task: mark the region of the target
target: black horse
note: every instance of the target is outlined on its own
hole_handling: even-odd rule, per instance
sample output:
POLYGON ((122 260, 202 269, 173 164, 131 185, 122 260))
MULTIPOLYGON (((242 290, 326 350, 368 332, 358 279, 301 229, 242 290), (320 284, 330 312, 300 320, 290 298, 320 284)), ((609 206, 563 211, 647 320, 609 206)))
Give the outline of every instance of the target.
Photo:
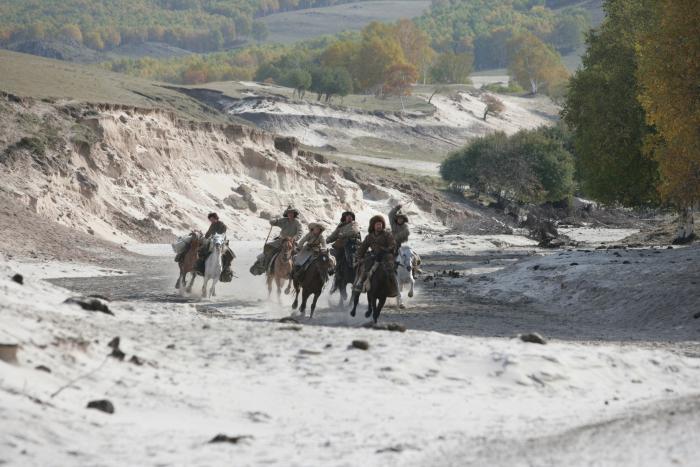
POLYGON ((310 309, 310 318, 313 318, 314 313, 318 299, 328 278, 328 272, 330 265, 330 261, 328 257, 328 253, 323 253, 309 265, 304 273, 302 278, 294 277, 293 282, 295 293, 295 298, 291 308, 296 309, 298 305, 302 317, 305 313, 308 297, 313 294, 313 298, 310 309), (299 307, 299 295, 301 291, 302 301, 299 307))
MULTIPOLYGON (((394 267, 392 263, 383 261, 383 254, 374 256, 370 256, 370 261, 366 261, 365 268, 372 268, 375 263, 377 265, 370 280, 370 286, 367 292, 368 309, 364 316, 367 318, 371 317, 376 324, 388 297, 394 297, 398 295, 398 291, 396 287, 395 272, 394 267)), ((353 308, 350 313, 353 318, 356 313, 356 309, 359 302, 360 293, 355 291, 353 294, 353 308)))
POLYGON ((356 275, 354 264, 355 254, 358 246, 356 239, 348 239, 341 250, 334 250, 334 255, 336 259, 336 265, 334 282, 331 294, 336 290, 340 293, 340 305, 343 306, 348 299, 347 286, 348 284, 352 285, 355 281, 356 275))

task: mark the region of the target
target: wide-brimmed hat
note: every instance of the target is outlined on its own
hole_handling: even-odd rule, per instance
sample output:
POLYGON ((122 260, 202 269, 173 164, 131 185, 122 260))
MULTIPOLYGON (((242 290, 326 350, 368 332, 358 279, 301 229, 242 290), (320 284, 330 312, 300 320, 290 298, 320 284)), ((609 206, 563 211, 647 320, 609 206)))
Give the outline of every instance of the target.
POLYGON ((386 222, 383 216, 381 215, 374 215, 370 220, 369 225, 368 232, 371 233, 374 231, 374 226, 377 222, 381 222, 382 223, 384 228, 386 229, 386 222))
POLYGON ((345 220, 346 216, 351 215, 354 222, 356 219, 355 213, 351 211, 346 211, 342 213, 340 221, 341 223, 346 221, 345 220))
POLYGON ((289 205, 283 214, 283 217, 287 217, 288 213, 290 212, 294 213, 295 217, 299 217, 299 213, 298 209, 295 208, 290 205, 289 205))
POLYGON ((316 228, 319 228, 321 231, 322 232, 326 229, 324 228, 326 227, 319 223, 317 223, 313 222, 315 223, 311 223, 307 226, 310 231, 316 228))

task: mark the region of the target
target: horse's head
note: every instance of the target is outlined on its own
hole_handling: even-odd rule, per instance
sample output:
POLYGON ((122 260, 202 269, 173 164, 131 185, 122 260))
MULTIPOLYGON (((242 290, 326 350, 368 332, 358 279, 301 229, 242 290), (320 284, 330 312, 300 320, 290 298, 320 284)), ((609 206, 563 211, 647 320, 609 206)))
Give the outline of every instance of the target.
POLYGON ((287 259, 292 255, 294 248, 294 239, 292 238, 287 238, 282 241, 281 246, 281 250, 280 250, 283 255, 284 258, 287 259))
POLYGON ((410 246, 406 245, 402 245, 399 250, 398 260, 401 265, 410 271, 412 267, 412 260, 414 254, 410 246))
POLYGON ((226 239, 225 234, 213 234, 210 240, 210 251, 214 251, 221 252, 222 249, 226 239))

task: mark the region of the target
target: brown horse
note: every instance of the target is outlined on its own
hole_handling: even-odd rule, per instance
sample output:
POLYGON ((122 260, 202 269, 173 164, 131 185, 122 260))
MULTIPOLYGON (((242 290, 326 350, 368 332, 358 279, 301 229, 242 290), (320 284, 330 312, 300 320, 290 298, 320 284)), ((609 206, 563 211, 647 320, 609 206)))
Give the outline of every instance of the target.
POLYGON ((282 287, 285 280, 289 280, 284 294, 289 294, 291 289, 292 281, 290 275, 293 265, 294 241, 293 237, 282 241, 280 252, 275 256, 272 272, 267 271, 268 299, 272 292, 273 279, 277 286, 277 293, 278 301, 280 301, 282 287))
MULTIPOLYGON (((367 318, 372 317, 374 323, 377 323, 381 311, 385 304, 388 297, 395 297, 399 294, 396 285, 394 268, 392 263, 382 261, 382 256, 375 257, 376 267, 370 280, 370 285, 367 293, 368 309, 364 316, 367 318)), ((354 318, 359 300, 360 292, 353 292, 353 308, 350 313, 354 318)))
POLYGON ((203 239, 201 232, 197 231, 193 231, 190 235, 192 239, 188 250, 180 262, 178 263, 180 274, 176 283, 175 288, 180 289, 181 293, 191 293, 192 287, 195 279, 197 275, 196 270, 196 266, 198 255, 198 251, 202 243, 203 239), (187 282, 186 277, 189 272, 191 275, 191 279, 187 287, 184 287, 187 282))
POLYGON ((304 316, 308 297, 313 294, 313 299, 310 309, 310 318, 312 318, 316 307, 317 301, 328 278, 328 271, 331 266, 331 262, 327 252, 322 254, 310 264, 305 272, 301 282, 295 278, 293 282, 295 290, 295 299, 292 305, 293 310, 297 308, 300 290, 302 293, 302 301, 299 310, 302 316, 304 316))

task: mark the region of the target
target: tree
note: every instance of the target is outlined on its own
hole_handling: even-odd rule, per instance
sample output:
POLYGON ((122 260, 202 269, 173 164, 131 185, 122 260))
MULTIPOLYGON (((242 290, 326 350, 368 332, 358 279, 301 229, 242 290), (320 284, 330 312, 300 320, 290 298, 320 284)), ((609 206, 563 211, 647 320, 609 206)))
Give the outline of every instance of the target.
POLYGON ((662 0, 653 4, 653 16, 658 21, 646 33, 641 35, 637 76, 641 86, 640 101, 645 110, 648 123, 656 128, 658 134, 647 139, 646 152, 658 162, 661 176, 660 190, 661 196, 681 209, 681 227, 677 236, 677 242, 686 242, 694 237, 692 210, 700 200, 700 88, 698 84, 700 77, 700 11, 695 0, 662 0))
POLYGON ((62 37, 66 39, 74 41, 82 44, 83 40, 83 36, 79 26, 72 24, 67 24, 62 27, 60 32, 62 37))
POLYGON ((262 21, 254 21, 252 25, 252 37, 258 41, 262 41, 266 40, 269 35, 269 31, 268 27, 266 23, 262 21))
POLYGON ((283 83, 284 85, 294 89, 296 94, 298 94, 299 98, 303 98, 306 91, 311 87, 312 77, 308 71, 298 68, 296 68, 286 73, 283 83))
POLYGON ((433 82, 445 84, 463 84, 468 82, 473 63, 473 55, 466 53, 461 53, 457 54, 452 52, 447 52, 439 55, 431 70, 431 77, 433 82))
POLYGON ((510 137, 501 132, 477 138, 461 150, 450 154, 440 167, 441 176, 447 181, 468 185, 477 193, 484 192, 496 195, 499 199, 503 198, 520 202, 531 202, 535 203, 560 201, 570 196, 573 191, 573 158, 560 141, 549 136, 545 128, 533 130, 523 130, 510 137))
POLYGON ((490 94, 486 94, 481 100, 486 104, 484 111, 483 119, 485 122, 489 113, 493 115, 498 115, 505 110, 505 106, 501 100, 494 96, 490 94))
POLYGON ((632 1, 608 0, 605 5, 607 15, 599 31, 589 33, 587 40, 588 47, 582 59, 583 65, 571 79, 562 115, 572 131, 575 150, 577 175, 585 196, 607 203, 620 203, 630 206, 654 205, 658 203, 658 167, 656 161, 645 155, 642 149, 644 140, 653 134, 653 128, 646 123, 644 110, 637 99, 639 88, 637 80, 637 56, 634 47, 641 32, 650 30, 652 14, 649 4, 656 0, 632 1))
POLYGON ((405 62, 401 47, 396 39, 386 39, 381 37, 377 34, 363 34, 363 39, 353 69, 354 75, 353 77, 359 88, 363 90, 368 90, 379 87, 381 91, 381 86, 385 80, 388 69, 394 64, 405 62))
POLYGON ((97 31, 88 31, 84 36, 84 44, 88 47, 94 50, 103 50, 105 46, 104 42, 99 32, 97 31))
POLYGON ((413 21, 407 19, 403 19, 397 22, 395 29, 395 35, 402 49, 405 58, 407 62, 415 67, 425 83, 430 65, 435 57, 435 52, 430 46, 430 41, 428 35, 423 31, 419 29, 413 21))
POLYGON ((384 84, 383 91, 384 95, 407 96, 411 94, 411 88, 418 78, 418 72, 415 66, 405 63, 392 65, 387 71, 386 80, 384 84))
POLYGON ((553 89, 568 78, 568 72, 561 62, 559 54, 531 33, 522 33, 513 37, 509 42, 509 56, 508 71, 512 78, 524 88, 529 88, 532 94, 553 89))

